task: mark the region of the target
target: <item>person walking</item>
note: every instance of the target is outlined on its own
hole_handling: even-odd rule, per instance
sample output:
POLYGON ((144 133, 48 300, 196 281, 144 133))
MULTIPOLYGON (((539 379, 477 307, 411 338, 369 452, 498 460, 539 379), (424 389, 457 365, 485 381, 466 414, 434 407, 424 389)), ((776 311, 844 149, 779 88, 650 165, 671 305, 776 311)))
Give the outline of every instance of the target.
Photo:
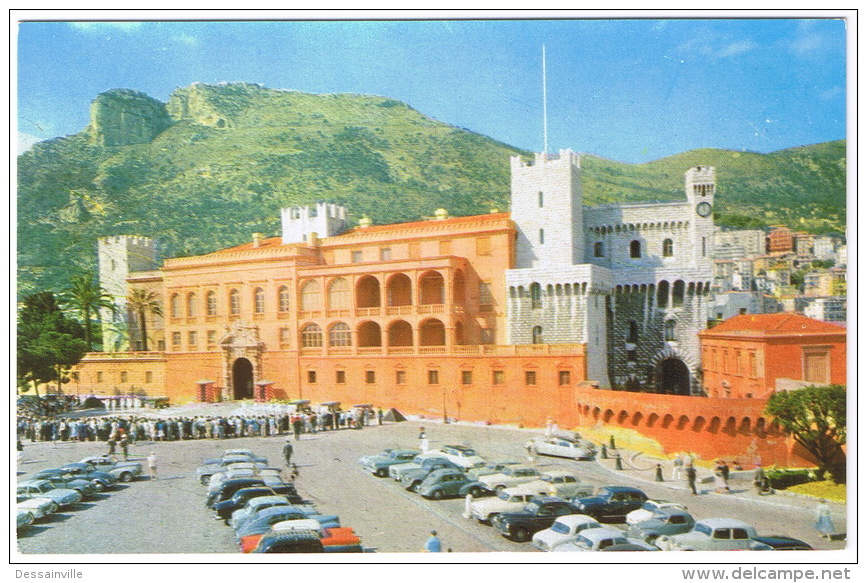
POLYGON ((120 440, 119 444, 121 448, 123 454, 124 460, 128 460, 128 454, 129 440, 126 434, 123 434, 120 440))
POLYGON ((155 480, 157 475, 157 460, 155 452, 151 451, 147 458, 149 472, 149 476, 151 480, 155 480))
POLYGON ((442 552, 441 542, 437 535, 437 530, 430 530, 430 536, 425 543, 424 548, 424 552, 442 552))
POLYGON ((294 449, 290 439, 288 437, 283 448, 283 455, 285 459, 288 468, 291 464, 291 459, 294 449))
POLYGON ((835 530, 834 526, 831 519, 831 510, 827 500, 823 498, 820 499, 816 509, 816 519, 815 528, 821 533, 821 537, 831 540, 835 530))
POLYGON ((697 473, 694 465, 690 464, 685 467, 685 472, 687 481, 693 495, 697 495, 696 485, 697 473))
POLYGON ((763 468, 758 464, 754 470, 753 479, 754 486, 758 495, 762 495, 765 490, 765 483, 766 477, 763 468))

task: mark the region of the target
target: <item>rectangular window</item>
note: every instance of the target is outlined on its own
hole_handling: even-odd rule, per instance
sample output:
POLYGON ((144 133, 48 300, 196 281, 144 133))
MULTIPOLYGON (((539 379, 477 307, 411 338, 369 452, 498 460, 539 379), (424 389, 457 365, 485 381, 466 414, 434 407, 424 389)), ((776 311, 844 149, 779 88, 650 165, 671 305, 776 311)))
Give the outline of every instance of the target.
POLYGON ((571 383, 571 371, 559 371, 558 375, 559 379, 559 386, 569 386, 571 383))
POLYGON ((705 257, 707 253, 706 244, 707 240, 705 236, 703 236, 702 239, 702 256, 705 257))
POLYGON ((173 332, 172 335, 172 342, 173 346, 178 347, 181 345, 182 341, 181 332, 173 332))
POLYGON ((472 371, 462 371, 461 374, 462 384, 467 385, 471 385, 473 381, 472 380, 472 371))
POLYGON ((494 385, 505 385, 505 372, 502 370, 493 370, 492 383, 494 385))
POLYGON ((197 344, 197 332, 195 331, 189 331, 188 334, 188 343, 190 347, 195 347, 197 344))
POLYGON ((439 244, 440 251, 440 255, 446 256, 447 255, 451 255, 451 240, 442 240, 439 244))
POLYGON ((477 255, 482 256, 487 256, 491 255, 491 241, 490 237, 478 237, 476 240, 476 251, 477 255))
POLYGON ((597 257, 604 257, 604 243, 602 242, 595 242, 594 245, 594 256, 597 257))
POLYGON ((96 382, 99 383, 103 382, 103 372, 101 371, 97 371, 96 374, 96 382))
POLYGON ((804 349, 804 381, 818 383, 830 383, 830 351, 826 348, 816 348, 810 347, 804 349))
POLYGON ((528 386, 535 386, 537 383, 537 375, 536 371, 525 371, 525 384, 528 386))
POLYGON ((357 263, 362 262, 363 258, 363 253, 359 250, 355 250, 357 251, 352 251, 351 258, 352 263, 357 263))
POLYGON ((381 248, 380 251, 380 260, 383 261, 388 261, 392 259, 392 252, 391 248, 381 248))
POLYGON ((153 382, 153 372, 151 371, 146 371, 145 374, 145 384, 149 384, 153 382))
POLYGON ((433 385, 439 384, 439 370, 428 370, 428 384, 433 385))
POLYGON ((336 371, 336 375, 335 382, 338 384, 345 384, 346 380, 346 375, 345 371, 341 370, 337 370, 339 371, 336 371))
POLYGON ((539 229, 539 244, 544 244, 545 241, 544 236, 544 229, 539 229))
POLYGON ((632 362, 636 362, 637 360, 637 351, 635 350, 628 350, 627 353, 627 361, 632 362))
POLYGON ((307 380, 309 384, 315 384, 316 382, 317 376, 317 372, 314 370, 308 370, 307 373, 307 380))
POLYGON ((128 375, 127 371, 121 371, 120 374, 120 382, 122 383, 126 383, 128 379, 128 375))
POLYGON ((165 351, 166 346, 165 345, 165 340, 158 340, 157 345, 157 349, 160 351, 165 351))
POLYGON ((395 383, 398 385, 402 385, 406 384, 406 371, 402 370, 399 370, 395 371, 395 383))
POLYGON ((290 342, 290 328, 286 327, 279 328, 279 342, 281 346, 287 346, 290 342))
POLYGON ((371 370, 369 370, 365 372, 365 382, 368 384, 373 384, 376 382, 375 379, 375 371, 371 370))
POLYGON ((482 312, 492 312, 494 300, 491 290, 491 283, 487 281, 483 282, 479 282, 478 286, 479 304, 479 310, 482 312))
POLYGON ((749 358, 750 376, 754 378, 758 376, 758 368, 757 355, 754 351, 749 353, 749 358))
POLYGON ((410 242, 408 246, 408 253, 410 259, 418 259, 420 256, 420 244, 417 242, 410 242))
POLYGON ((208 330, 207 333, 207 345, 212 346, 216 344, 217 340, 216 330, 208 330))
POLYGON ((490 328, 482 328, 480 332, 480 342, 483 344, 493 344, 495 340, 494 330, 490 328))

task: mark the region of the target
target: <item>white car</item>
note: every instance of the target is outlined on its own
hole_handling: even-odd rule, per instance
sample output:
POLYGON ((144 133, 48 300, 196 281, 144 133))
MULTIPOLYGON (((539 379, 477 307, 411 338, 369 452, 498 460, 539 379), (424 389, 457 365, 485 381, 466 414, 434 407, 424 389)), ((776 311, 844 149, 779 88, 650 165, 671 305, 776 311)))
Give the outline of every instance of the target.
POLYGON ((534 451, 539 454, 552 456, 569 458, 577 460, 584 460, 594 458, 596 451, 595 446, 587 440, 556 435, 547 437, 535 437, 524 446, 530 451, 534 451))
POLYGON ((590 496, 593 494, 594 488, 592 485, 581 482, 579 478, 569 471, 560 469, 553 469, 547 471, 541 472, 538 479, 524 485, 527 487, 536 489, 540 494, 545 495, 554 496, 567 499, 572 498, 590 496))
POLYGON ((578 535, 574 541, 563 542, 555 547, 552 552, 583 552, 600 551, 609 546, 631 544, 622 531, 605 527, 586 529, 578 535))
POLYGON ((666 508, 671 508, 681 510, 686 510, 686 506, 678 503, 665 500, 649 499, 639 509, 629 512, 626 516, 626 523, 631 526, 647 520, 651 519, 655 511, 666 508))
POLYGON ((589 516, 580 514, 575 514, 558 517, 550 528, 539 531, 533 535, 532 543, 534 547, 542 551, 549 552, 553 550, 561 544, 577 540, 579 534, 587 529, 604 527, 597 520, 589 516))
POLYGON ((234 528, 235 528, 250 516, 255 515, 258 511, 275 506, 287 506, 291 505, 288 499, 284 496, 261 496, 248 500, 244 507, 238 509, 233 512, 231 517, 227 523, 234 528))
POLYGON ((536 469, 525 465, 506 466, 498 473, 481 476, 478 480, 486 489, 493 492, 497 492, 506 488, 516 486, 537 480, 540 475, 536 469))
POLYGON ((440 452, 428 452, 417 455, 409 462, 391 465, 388 469, 389 476, 395 480, 400 481, 405 473, 421 468, 421 462, 426 459, 435 458, 444 458, 444 455, 440 452))
POLYGON ((739 520, 724 518, 713 518, 697 521, 691 531, 670 536, 660 536, 654 541, 657 547, 663 550, 700 551, 711 550, 749 550, 752 538, 757 536, 755 529, 750 525, 739 520))
POLYGON ((219 490, 223 482, 230 479, 252 477, 261 478, 265 484, 279 484, 283 482, 283 479, 279 469, 275 468, 261 468, 239 467, 234 467, 214 474, 208 479, 208 493, 210 494, 219 490))
POLYGON ((487 462, 481 457, 480 457, 474 449, 465 446, 457 445, 447 445, 442 447, 438 453, 441 456, 451 461, 460 467, 466 469, 483 466, 487 462))
POLYGON ((534 497, 539 494, 533 489, 528 489, 522 485, 511 488, 507 488, 500 491, 492 498, 485 498, 472 502, 471 507, 471 515, 480 522, 489 522, 495 515, 506 512, 519 511, 534 497))
POLYGON ((57 511, 58 507, 57 503, 48 498, 40 497, 29 498, 22 496, 17 496, 17 507, 18 511, 26 511, 32 513, 35 520, 39 520, 57 511))

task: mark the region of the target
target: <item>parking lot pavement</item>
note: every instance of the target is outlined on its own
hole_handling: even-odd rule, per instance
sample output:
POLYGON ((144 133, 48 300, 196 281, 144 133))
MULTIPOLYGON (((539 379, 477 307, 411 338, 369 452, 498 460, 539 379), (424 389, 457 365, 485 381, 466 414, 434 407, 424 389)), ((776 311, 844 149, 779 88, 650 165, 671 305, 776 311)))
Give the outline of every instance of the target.
MULTIPOLYGON (((158 459, 158 480, 137 480, 48 522, 36 525, 17 541, 20 552, 26 554, 236 553, 237 549, 231 529, 215 519, 204 506, 205 488, 195 480, 195 469, 202 459, 218 456, 226 448, 244 447, 268 458, 274 467, 282 464, 282 449, 286 436, 201 440, 133 444, 130 453, 141 461, 152 450, 158 459)), ((493 528, 462 518, 464 499, 432 501, 406 491, 390 478, 375 478, 360 467, 357 458, 389 448, 418 448, 418 421, 303 435, 300 441, 293 440, 295 451, 293 460, 301 470, 295 485, 303 496, 314 501, 321 513, 338 515, 343 526, 353 527, 367 549, 381 553, 419 552, 431 529, 437 530, 444 548, 459 552, 535 552, 529 544, 519 544, 504 539, 493 528)), ((602 463, 539 457, 539 469, 556 466, 572 469, 585 481, 595 485, 618 484, 638 485, 652 497, 684 501, 697 517, 726 516, 745 520, 756 526, 760 534, 782 533, 801 538, 821 548, 838 548, 846 543, 836 541, 822 547, 812 532, 812 508, 807 505, 756 505, 737 497, 723 499, 713 495, 689 497, 685 491, 648 481, 637 471, 617 471, 602 463)), ((450 443, 471 446, 488 459, 525 461, 524 443, 531 432, 521 429, 460 423, 447 425, 423 421, 433 450, 450 443)), ((25 463, 19 467, 19 480, 37 471, 105 451, 105 445, 96 442, 51 444, 39 442, 25 445, 25 463)))

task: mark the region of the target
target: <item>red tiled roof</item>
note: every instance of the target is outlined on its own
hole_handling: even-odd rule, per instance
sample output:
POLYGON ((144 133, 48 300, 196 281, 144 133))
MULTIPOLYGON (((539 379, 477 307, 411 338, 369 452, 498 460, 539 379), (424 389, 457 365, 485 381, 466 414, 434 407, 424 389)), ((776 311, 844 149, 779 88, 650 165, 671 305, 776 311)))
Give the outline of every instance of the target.
POLYGON ((824 332, 833 333, 845 332, 845 328, 833 323, 816 320, 793 312, 785 312, 772 314, 747 314, 735 316, 723 322, 708 331, 712 333, 721 332, 752 331, 778 334, 793 333, 819 333, 824 332))

